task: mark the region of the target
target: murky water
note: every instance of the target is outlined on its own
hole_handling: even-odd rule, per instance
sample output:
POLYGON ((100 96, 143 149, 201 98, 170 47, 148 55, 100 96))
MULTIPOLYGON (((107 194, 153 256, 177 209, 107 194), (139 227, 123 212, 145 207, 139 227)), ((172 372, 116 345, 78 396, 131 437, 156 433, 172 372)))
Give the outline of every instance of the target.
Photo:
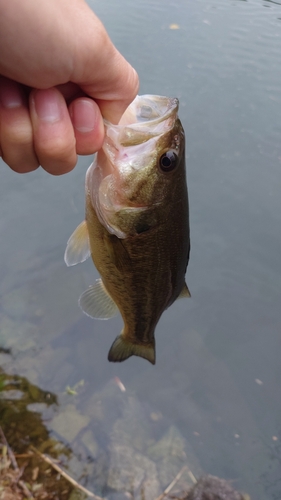
MULTIPOLYGON (((153 459, 149 446, 170 432, 178 432, 185 441, 185 451, 191 468, 234 480, 235 488, 246 491, 256 500, 273 500, 281 498, 281 365, 280 360, 281 338, 280 277, 281 225, 281 6, 278 2, 226 0, 150 1, 109 0, 105 2, 91 1, 91 6, 103 21, 116 45, 140 73, 141 92, 177 96, 180 100, 180 115, 187 135, 187 169, 190 200, 192 253, 186 279, 193 299, 178 301, 164 314, 156 330, 157 362, 154 368, 142 359, 132 358, 120 365, 108 364, 107 351, 123 325, 120 318, 104 322, 93 321, 82 314, 77 304, 78 295, 98 276, 90 261, 70 269, 64 265, 63 255, 67 238, 82 219, 84 210, 84 175, 91 158, 81 158, 74 172, 61 178, 53 178, 42 171, 20 176, 1 164, 0 200, 1 217, 0 222, 0 347, 5 351, 0 358, 2 368, 8 373, 16 373, 42 389, 57 395, 60 405, 47 415, 46 426, 57 437, 78 449, 82 465, 90 456, 96 461, 114 435, 124 436, 121 422, 112 431, 114 408, 120 408, 108 388, 108 382, 117 375, 132 396, 126 401, 123 419, 135 422, 129 436, 137 436, 141 425, 132 401, 142 409, 154 428, 139 436, 146 440, 146 448, 139 451, 153 459), (89 429, 99 437, 83 455, 82 450, 89 437, 80 429, 89 429), (100 400, 113 402, 104 404, 102 418, 95 414, 100 400), (77 426, 65 420, 74 407, 77 426), (67 389, 84 380, 72 393, 67 389), (169 29, 170 24, 177 24, 180 29, 169 29)), ((102 476, 106 468, 100 466, 99 473, 88 473, 87 486, 102 488, 102 476)), ((109 487, 118 489, 112 477, 109 487)), ((148 463, 141 462, 140 468, 150 467, 148 463)), ((171 475, 177 474, 177 462, 171 475)))

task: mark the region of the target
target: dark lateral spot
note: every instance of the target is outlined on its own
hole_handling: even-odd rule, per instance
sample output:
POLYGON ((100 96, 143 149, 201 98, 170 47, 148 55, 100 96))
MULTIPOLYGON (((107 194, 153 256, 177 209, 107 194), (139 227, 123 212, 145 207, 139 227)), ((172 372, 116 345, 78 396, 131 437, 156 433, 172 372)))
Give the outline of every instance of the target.
POLYGON ((150 228, 150 226, 146 223, 139 223, 139 225, 138 223, 136 227, 135 230, 136 228, 136 233, 139 234, 140 234, 149 230, 150 228))

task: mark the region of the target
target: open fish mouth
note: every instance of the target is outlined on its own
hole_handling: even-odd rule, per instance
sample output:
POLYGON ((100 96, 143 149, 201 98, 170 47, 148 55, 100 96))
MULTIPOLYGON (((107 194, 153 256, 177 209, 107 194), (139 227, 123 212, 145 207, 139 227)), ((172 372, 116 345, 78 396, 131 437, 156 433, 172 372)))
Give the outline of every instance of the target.
POLYGON ((140 212, 150 210, 162 202, 165 196, 167 181, 159 170, 159 160, 165 152, 175 150, 175 156, 182 152, 180 135, 182 128, 178 119, 178 112, 179 102, 177 98, 172 98, 161 96, 145 95, 137 96, 124 113, 118 126, 105 121, 105 139, 102 148, 98 153, 86 181, 91 198, 92 204, 100 221, 110 234, 114 234, 119 238, 124 238, 130 234, 135 234, 133 227, 133 220, 140 216, 140 212), (130 229, 124 219, 124 218, 132 220, 130 229))
POLYGON ((145 126, 148 121, 150 126, 158 123, 166 119, 178 109, 179 102, 177 98, 171 98, 162 96, 147 95, 137 96, 120 119, 119 126, 132 124, 141 128, 141 124, 145 126))
POLYGON ((176 119, 178 110, 179 102, 177 98, 170 98, 161 96, 147 95, 137 96, 124 113, 118 125, 114 125, 104 119, 107 138, 117 147, 126 147, 138 145, 143 143, 166 132, 172 128, 176 119))

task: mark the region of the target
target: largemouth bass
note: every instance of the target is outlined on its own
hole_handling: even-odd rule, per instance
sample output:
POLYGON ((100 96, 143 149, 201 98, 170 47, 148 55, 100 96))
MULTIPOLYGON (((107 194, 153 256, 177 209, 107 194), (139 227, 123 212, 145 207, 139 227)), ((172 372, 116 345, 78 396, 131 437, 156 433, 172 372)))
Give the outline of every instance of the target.
POLYGON ((113 343, 108 355, 109 361, 122 361, 133 355, 140 356, 155 364, 155 328, 163 312, 179 297, 190 296, 185 280, 190 248, 188 199, 185 168, 185 146, 184 131, 178 116, 178 100, 160 96, 146 95, 137 97, 128 108, 117 126, 105 121, 106 137, 102 148, 97 154, 86 175, 86 217, 69 239, 65 253, 65 262, 69 266, 82 262, 90 255, 102 278, 81 295, 79 303, 85 313, 94 318, 107 319, 120 312, 124 322, 123 330, 113 343))

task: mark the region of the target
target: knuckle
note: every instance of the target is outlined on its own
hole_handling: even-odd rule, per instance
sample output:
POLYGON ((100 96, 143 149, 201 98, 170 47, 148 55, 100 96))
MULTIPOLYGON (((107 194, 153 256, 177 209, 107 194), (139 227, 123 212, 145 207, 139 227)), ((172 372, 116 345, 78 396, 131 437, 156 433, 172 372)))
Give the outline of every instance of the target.
POLYGON ((43 158, 45 162, 51 161, 51 162, 55 161, 59 162, 68 162, 69 158, 73 157, 73 153, 75 150, 75 137, 70 140, 66 140, 61 137, 57 137, 49 141, 45 141, 40 144, 36 144, 36 151, 39 157, 39 158, 43 158))
POLYGON ((1 145, 2 153, 1 155, 4 162, 14 171, 19 173, 23 173, 30 172, 38 168, 39 164, 34 151, 32 141, 29 134, 24 133, 20 133, 14 139, 11 135, 7 141, 3 140, 1 145))
POLYGON ((69 172, 75 168, 77 159, 76 160, 76 155, 75 157, 69 158, 68 161, 61 162, 57 160, 46 162, 41 163, 42 168, 50 174, 55 176, 59 176, 69 172))
POLYGON ((34 165, 28 164, 26 164, 22 163, 24 164, 14 165, 9 165, 12 170, 16 172, 21 174, 28 173, 34 171, 39 168, 39 164, 34 165))
POLYGON ((25 124, 18 124, 16 123, 9 127, 8 126, 4 127, 2 123, 2 131, 1 135, 3 140, 3 149, 4 147, 4 143, 8 145, 11 149, 13 147, 20 148, 30 146, 33 142, 33 138, 32 127, 25 124))
POLYGON ((61 175, 70 171, 75 167, 77 161, 75 147, 75 138, 73 141, 67 142, 63 140, 57 140, 56 142, 49 145, 45 145, 41 150, 37 152, 41 166, 49 173, 53 175, 61 175))
POLYGON ((10 158, 3 154, 2 157, 3 161, 14 171, 18 173, 27 173, 35 170, 39 167, 39 163, 35 159, 31 159, 30 161, 27 159, 10 158))

